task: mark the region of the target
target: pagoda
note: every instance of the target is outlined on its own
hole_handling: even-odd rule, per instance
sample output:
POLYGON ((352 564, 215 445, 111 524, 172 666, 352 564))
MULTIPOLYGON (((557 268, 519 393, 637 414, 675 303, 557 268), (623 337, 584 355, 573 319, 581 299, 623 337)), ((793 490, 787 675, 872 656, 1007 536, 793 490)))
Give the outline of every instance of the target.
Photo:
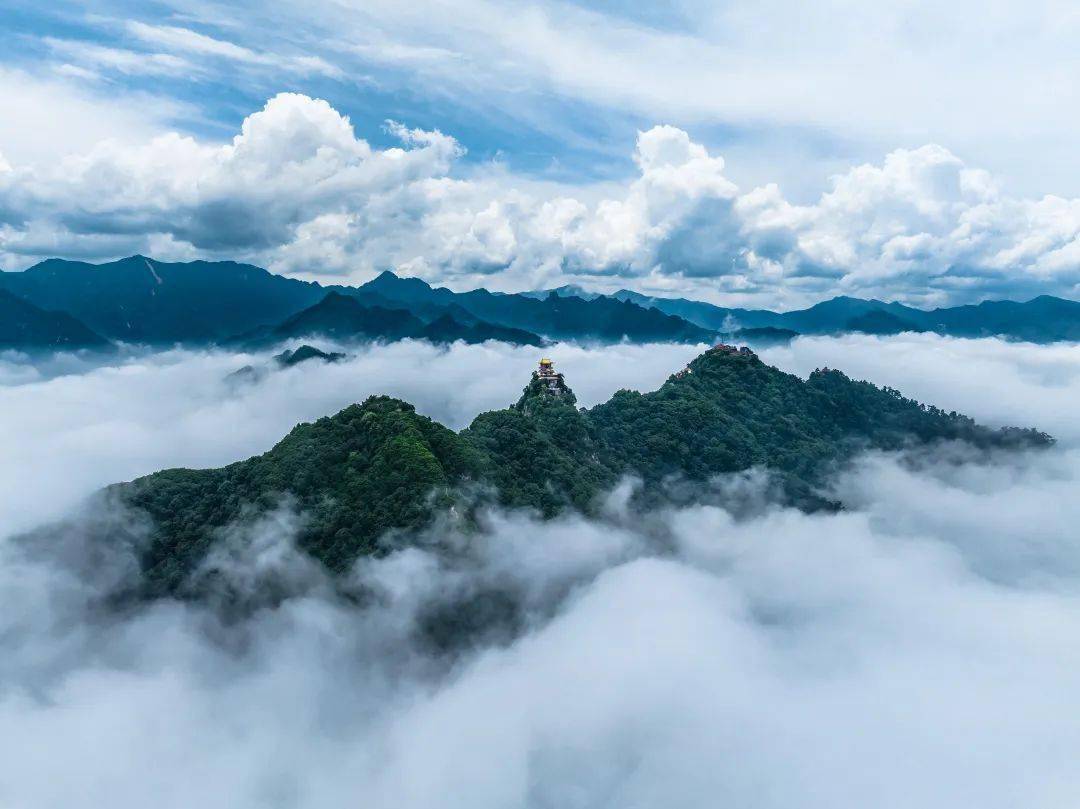
POLYGON ((548 391, 557 395, 562 393, 566 388, 562 374, 555 371, 553 361, 548 358, 542 358, 539 362, 539 368, 534 374, 535 378, 546 386, 548 391))

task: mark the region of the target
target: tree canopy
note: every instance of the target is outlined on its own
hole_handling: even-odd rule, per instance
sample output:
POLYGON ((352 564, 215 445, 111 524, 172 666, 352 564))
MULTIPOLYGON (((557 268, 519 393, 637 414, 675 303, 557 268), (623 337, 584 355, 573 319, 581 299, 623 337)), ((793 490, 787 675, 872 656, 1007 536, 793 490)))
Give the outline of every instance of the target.
POLYGON ((627 474, 640 478, 649 492, 673 477, 693 481, 759 466, 776 473, 796 506, 818 507, 823 501, 812 493, 828 471, 863 448, 890 450, 940 441, 963 441, 981 448, 1045 446, 1053 439, 1035 430, 987 429, 964 416, 917 403, 894 390, 852 380, 837 370, 817 370, 805 381, 763 363, 756 355, 717 349, 704 353, 650 394, 623 390, 591 409, 579 409, 572 391, 560 381, 554 388, 535 374, 517 403, 508 408, 481 414, 459 434, 419 414, 407 402, 379 396, 295 429, 267 453, 218 469, 164 471, 112 488, 126 503, 150 516, 154 530, 142 562, 152 593, 176 592, 228 525, 291 499, 303 516, 299 545, 333 571, 344 571, 359 555, 378 553, 380 537, 394 529, 409 531, 425 525, 439 509, 480 502, 532 509, 547 518, 570 508, 587 512, 597 507, 600 497, 627 474))

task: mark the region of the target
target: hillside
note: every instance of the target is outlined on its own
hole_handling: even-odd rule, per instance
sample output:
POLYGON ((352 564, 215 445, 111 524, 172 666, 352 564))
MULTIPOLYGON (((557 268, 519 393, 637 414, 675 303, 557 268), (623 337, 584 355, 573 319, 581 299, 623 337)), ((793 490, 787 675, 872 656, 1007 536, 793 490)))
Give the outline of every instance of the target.
POLYGON ((106 338, 152 344, 214 341, 284 319, 319 300, 325 293, 319 285, 279 276, 255 266, 230 262, 209 262, 167 263, 137 255, 102 265, 50 259, 21 272, 0 272, 0 287, 44 309, 67 312, 106 338))
POLYGON ((316 304, 290 317, 268 332, 272 342, 313 335, 319 335, 344 340, 386 339, 391 340, 412 336, 423 329, 424 323, 404 309, 386 309, 380 306, 365 306, 354 298, 331 292, 316 304))
POLYGON ((360 554, 375 552, 377 538, 391 528, 413 528, 422 524, 438 506, 450 503, 449 495, 431 497, 433 493, 477 476, 478 464, 470 446, 455 433, 415 413, 411 404, 384 397, 372 397, 331 417, 295 427, 279 444, 263 455, 219 469, 205 470, 174 469, 158 473, 120 488, 124 500, 152 516, 156 525, 153 541, 142 560, 150 592, 164 593, 178 590, 215 540, 215 531, 253 511, 274 509, 288 494, 307 517, 300 545, 333 570, 342 570, 360 554))
POLYGON ((374 295, 381 299, 396 301, 419 313, 422 307, 439 307, 456 306, 485 321, 507 327, 523 329, 553 340, 570 339, 606 342, 637 341, 710 342, 714 335, 713 330, 700 327, 680 317, 669 315, 654 309, 604 296, 584 298, 561 295, 554 291, 541 298, 523 294, 497 294, 484 289, 456 293, 444 288, 434 288, 417 278, 402 278, 388 271, 357 290, 357 295, 374 295))
POLYGON ((939 309, 925 313, 924 322, 928 329, 955 336, 974 337, 1005 335, 1018 339, 1040 342, 1067 340, 1074 341, 1080 340, 1080 303, 1051 296, 1040 296, 1026 302, 1002 301, 987 301, 976 305, 939 309))
POLYGON ((223 526, 291 498, 306 515, 300 545, 332 570, 344 570, 357 556, 378 551, 381 536, 392 529, 413 530, 454 502, 465 515, 468 504, 490 500, 505 506, 531 508, 548 517, 570 507, 589 512, 621 477, 634 474, 645 482, 643 499, 659 497, 671 478, 694 482, 756 466, 772 470, 787 502, 809 509, 831 506, 815 490, 830 470, 863 448, 891 449, 954 439, 985 448, 1041 446, 1051 443, 1049 436, 1029 430, 990 430, 963 416, 918 404, 895 391, 852 380, 838 371, 819 370, 805 381, 766 365, 750 352, 717 347, 700 356, 653 393, 622 391, 590 410, 579 409, 569 387, 535 375, 513 407, 479 415, 467 429, 457 434, 417 414, 410 404, 378 396, 311 424, 300 425, 268 453, 215 470, 168 470, 110 489, 117 498, 149 516, 155 528, 143 561, 153 593, 181 591, 223 526))
MULTIPOLYGON (((719 306, 703 301, 648 296, 625 289, 608 296, 570 285, 537 292, 505 293, 477 289, 460 293, 386 271, 362 286, 326 286, 277 275, 255 266, 226 261, 160 262, 141 255, 99 265, 51 258, 22 272, 0 272, 0 288, 46 311, 66 313, 106 339, 148 344, 221 344, 241 335, 293 334, 291 319, 321 302, 328 292, 350 298, 371 309, 406 312, 417 321, 409 336, 428 326, 428 339, 502 340, 533 345, 548 340, 712 343, 718 333, 763 344, 799 335, 925 331, 960 337, 995 336, 1037 342, 1080 340, 1080 303, 1044 295, 1026 302, 988 301, 974 305, 923 310, 898 303, 839 296, 800 310, 782 312, 719 306)), ((398 340, 393 328, 376 336, 370 327, 362 327, 356 338, 398 340)))
POLYGON ((250 345, 270 345, 296 338, 321 336, 343 341, 392 341, 408 338, 423 339, 438 343, 446 343, 460 340, 473 343, 495 340, 524 345, 542 345, 541 337, 524 330, 491 324, 466 314, 462 323, 447 311, 430 322, 426 322, 396 302, 388 301, 387 306, 367 304, 364 298, 330 291, 317 303, 292 316, 277 326, 259 329, 239 336, 230 341, 250 345))
POLYGON ((311 345, 305 344, 293 349, 287 350, 273 357, 273 361, 280 367, 286 368, 294 366, 303 362, 308 362, 314 360, 330 363, 338 362, 346 357, 345 353, 333 352, 325 352, 311 345))
POLYGON ((97 349, 106 348, 110 345, 108 341, 91 330, 75 318, 63 312, 46 311, 0 288, 0 349, 44 350, 92 348, 97 349))
POLYGON ((541 346, 545 343, 539 336, 523 329, 497 325, 473 318, 463 323, 450 314, 445 314, 425 325, 417 336, 433 342, 448 342, 463 341, 467 343, 478 343, 492 340, 521 345, 541 346))
POLYGON ((910 331, 927 331, 949 336, 974 338, 996 336, 1039 343, 1080 340, 1080 303, 1051 296, 1041 296, 1025 302, 1007 301, 986 301, 979 304, 923 310, 897 303, 840 296, 816 304, 806 309, 780 313, 771 311, 721 307, 709 303, 678 298, 657 298, 623 290, 612 296, 683 318, 700 326, 727 333, 766 328, 782 329, 801 334, 838 334, 857 332, 886 335, 910 331))

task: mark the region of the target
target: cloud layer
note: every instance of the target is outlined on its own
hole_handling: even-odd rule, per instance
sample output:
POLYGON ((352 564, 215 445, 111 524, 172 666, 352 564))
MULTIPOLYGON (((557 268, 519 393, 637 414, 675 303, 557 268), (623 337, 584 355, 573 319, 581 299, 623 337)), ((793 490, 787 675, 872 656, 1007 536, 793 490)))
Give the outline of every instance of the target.
MULTIPOLYGON (((0 466, 0 523, 12 530, 24 529, 77 502, 104 485, 174 466, 218 466, 267 450, 298 422, 315 420, 375 394, 395 395, 415 404, 420 412, 456 429, 465 428, 479 412, 505 407, 517 399, 540 355, 537 350, 495 343, 441 348, 422 342, 405 341, 355 352, 347 361, 330 365, 307 362, 272 374, 256 385, 234 384, 225 378, 244 365, 268 364, 270 353, 258 355, 177 351, 127 357, 121 364, 87 368, 79 359, 61 356, 50 367, 34 368, 0 354, 0 427, 7 462, 0 466), (459 381, 448 387, 444 368, 454 367, 459 381)), ((582 405, 598 404, 621 387, 651 390, 703 348, 683 345, 625 346, 599 350, 564 345, 553 348, 582 405)))
POLYGON ((267 90, 286 87, 311 94, 330 93, 342 109, 394 109, 401 118, 440 122, 477 145, 540 169, 553 157, 576 172, 603 177, 617 160, 605 134, 629 141, 634 128, 659 120, 685 127, 703 127, 737 165, 741 184, 754 185, 780 178, 786 188, 820 189, 824 174, 874 157, 895 146, 937 141, 1005 175, 1027 193, 1077 193, 1077 174, 1072 145, 1079 131, 1077 92, 1068 72, 1079 21, 1071 5, 1053 0, 995 0, 991 14, 976 3, 927 4, 911 0, 872 6, 825 0, 810 7, 785 0, 714 3, 680 0, 655 8, 618 0, 590 3, 537 0, 392 3, 313 0, 300 7, 282 0, 191 1, 168 0, 134 12, 124 0, 99 0, 91 17, 69 1, 64 26, 44 10, 13 17, 14 32, 21 33, 6 59, 121 93, 138 86, 190 100, 200 108, 180 120, 190 128, 236 120, 237 110, 260 101, 267 90), (59 49, 34 47, 32 39, 44 33, 63 44, 59 49), (192 63, 190 70, 168 73, 177 58, 192 63))
POLYGON ((893 151, 879 165, 860 165, 831 179, 829 190, 811 205, 792 204, 775 184, 742 191, 725 175, 725 161, 675 127, 661 125, 639 133, 633 154, 638 175, 622 185, 574 188, 545 186, 491 167, 465 171, 458 163, 463 148, 449 135, 388 125, 401 146, 378 149, 356 136, 350 123, 327 103, 297 94, 280 94, 247 118, 231 143, 219 145, 177 135, 160 136, 133 148, 106 141, 55 166, 7 165, 0 170, 0 249, 5 265, 18 268, 44 255, 111 256, 140 251, 166 258, 202 256, 244 258, 308 277, 361 280, 388 266, 432 281, 523 288, 575 280, 610 289, 622 286, 683 292, 756 305, 801 305, 838 292, 932 304, 1046 292, 1075 296, 1080 277, 1080 199, 1021 199, 1003 194, 992 177, 936 145, 893 151))
MULTIPOLYGON (((1059 402, 1080 392, 1080 354, 1073 348, 905 337, 801 340, 769 357, 796 372, 842 356, 856 373, 992 421, 1019 421, 1058 431, 1062 445, 1046 454, 974 460, 955 455, 871 456, 836 484, 854 509, 826 517, 770 508, 741 521, 716 506, 682 508, 630 519, 616 492, 604 517, 591 523, 572 516, 541 524, 522 514, 490 514, 484 531, 465 539, 451 525, 436 526, 433 537, 461 551, 447 558, 417 547, 358 565, 351 580, 371 596, 361 607, 337 598, 319 571, 291 547, 296 521, 287 506, 252 525, 235 527, 210 565, 243 588, 269 577, 289 582, 296 596, 245 621, 224 624, 199 607, 168 602, 112 617, 92 608, 100 589, 131 570, 123 545, 88 546, 79 526, 131 517, 84 507, 82 521, 30 558, 7 538, 0 543, 1 725, 0 801, 17 806, 329 806, 715 806, 719 799, 743 806, 1068 807, 1079 788, 1075 630, 1080 617, 1080 551, 1075 536, 1080 434, 1059 411, 1059 402), (454 609, 492 588, 511 595, 520 608, 513 628, 449 654, 424 640, 432 610, 454 609), (994 399, 961 368, 999 377, 1011 395, 994 399)), ((512 399, 533 352, 501 346, 454 346, 448 355, 427 345, 402 343, 363 352, 344 365, 303 364, 237 390, 217 381, 251 356, 189 353, 127 358, 114 367, 87 368, 66 357, 38 371, 6 359, 0 367, 5 423, 19 424, 3 437, 1 525, 16 531, 20 504, 38 521, 55 518, 102 481, 169 463, 220 463, 265 447, 295 418, 313 417, 375 390, 407 395, 422 411, 460 427, 476 410, 512 399), (451 389, 427 369, 447 364, 486 371, 451 389)), ((557 350, 561 366, 587 405, 625 384, 651 388, 694 349, 680 346, 557 350)), ((716 485, 754 487, 753 477, 716 485)))

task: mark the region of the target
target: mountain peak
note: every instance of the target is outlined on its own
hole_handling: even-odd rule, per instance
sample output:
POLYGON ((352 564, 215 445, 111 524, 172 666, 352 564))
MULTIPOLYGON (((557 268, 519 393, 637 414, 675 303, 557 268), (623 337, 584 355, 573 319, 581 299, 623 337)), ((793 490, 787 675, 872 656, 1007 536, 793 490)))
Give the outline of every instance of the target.
POLYGON ((819 370, 805 380, 763 363, 751 353, 719 345, 693 360, 688 370, 649 394, 626 390, 589 409, 580 409, 551 360, 542 360, 516 406, 481 414, 460 434, 419 415, 409 403, 387 397, 373 397, 313 423, 298 426, 268 452, 217 470, 166 470, 115 488, 124 501, 146 512, 156 525, 142 562, 148 594, 180 593, 220 535, 221 522, 241 518, 249 504, 279 502, 283 486, 309 517, 298 539, 299 546, 335 571, 346 571, 358 556, 378 553, 382 536, 394 529, 409 531, 427 525, 436 512, 459 502, 457 493, 478 483, 506 508, 531 508, 548 517, 570 508, 590 511, 623 476, 636 476, 655 497, 663 495, 670 480, 705 482, 719 475, 762 466, 775 476, 789 503, 810 509, 837 507, 814 490, 835 463, 869 447, 887 451, 942 440, 961 440, 981 448, 1049 446, 1053 439, 1036 431, 994 430, 833 371, 819 370))
POLYGON ((410 276, 402 276, 397 274, 391 270, 388 269, 383 271, 373 279, 362 286, 378 289, 382 287, 397 286, 421 287, 431 289, 430 285, 422 279, 410 276))
POLYGON ((515 407, 519 410, 528 414, 535 412, 537 408, 552 403, 573 407, 576 405, 576 398, 572 391, 566 384, 563 374, 556 371, 553 360, 546 358, 541 358, 538 369, 533 371, 531 379, 515 407))

